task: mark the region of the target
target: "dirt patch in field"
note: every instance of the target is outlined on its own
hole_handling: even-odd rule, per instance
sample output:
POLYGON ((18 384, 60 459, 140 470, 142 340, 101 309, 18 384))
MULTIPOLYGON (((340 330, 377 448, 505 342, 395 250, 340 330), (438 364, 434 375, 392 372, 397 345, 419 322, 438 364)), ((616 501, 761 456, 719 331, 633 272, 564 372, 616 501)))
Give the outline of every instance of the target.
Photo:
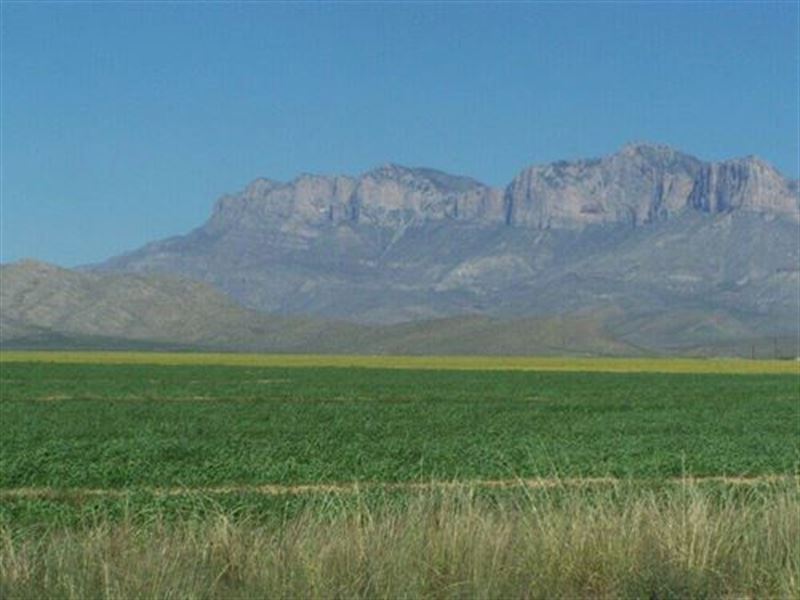
MULTIPOLYGON (((344 482, 283 485, 279 484, 178 487, 125 488, 117 489, 30 487, 0 489, 0 498, 38 498, 114 496, 125 496, 134 492, 147 492, 159 496, 174 496, 194 494, 217 494, 250 493, 268 495, 292 495, 324 493, 350 494, 368 490, 381 489, 391 491, 415 491, 480 488, 485 489, 503 489, 524 488, 531 489, 604 486, 647 480, 623 479, 608 477, 589 477, 585 478, 547 478, 492 480, 410 482, 344 482)), ((673 485, 715 483, 742 486, 789 482, 794 481, 800 485, 800 476, 767 475, 754 477, 736 476, 717 476, 674 478, 665 480, 673 485)))
POLYGON ((52 394, 36 398, 36 400, 44 402, 56 402, 60 401, 73 400, 74 396, 67 394, 52 394))

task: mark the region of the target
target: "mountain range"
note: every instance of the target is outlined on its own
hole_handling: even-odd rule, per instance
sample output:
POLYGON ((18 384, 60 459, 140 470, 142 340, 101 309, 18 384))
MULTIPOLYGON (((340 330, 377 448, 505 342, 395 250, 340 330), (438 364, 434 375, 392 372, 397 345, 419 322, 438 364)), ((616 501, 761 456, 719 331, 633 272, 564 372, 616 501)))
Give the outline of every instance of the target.
POLYGON ((195 230, 73 272, 35 263, 19 263, 2 267, 1 338, 6 345, 49 339, 129 340, 191 347, 301 351, 558 353, 749 353, 769 339, 775 353, 796 355, 800 315, 800 186, 755 156, 710 163, 661 145, 631 144, 604 158, 536 165, 523 170, 504 189, 431 169, 385 165, 356 177, 302 174, 288 183, 258 178, 241 191, 218 199, 208 220, 195 230), (59 318, 44 318, 58 313, 48 302, 65 309, 59 318), (132 309, 141 294, 142 313, 132 309), (64 294, 76 303, 57 300, 64 294))

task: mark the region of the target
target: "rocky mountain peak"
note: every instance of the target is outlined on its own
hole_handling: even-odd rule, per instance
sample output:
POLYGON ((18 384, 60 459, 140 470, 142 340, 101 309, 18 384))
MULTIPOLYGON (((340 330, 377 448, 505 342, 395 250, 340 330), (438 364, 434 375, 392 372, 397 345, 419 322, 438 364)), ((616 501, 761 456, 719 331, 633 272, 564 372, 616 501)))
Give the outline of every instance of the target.
POLYGON ((369 170, 361 176, 363 178, 386 179, 397 180, 411 176, 413 169, 394 163, 384 163, 384 164, 369 170))
POLYGON ((389 163, 365 173, 361 179, 386 180, 396 181, 410 187, 419 189, 432 188, 441 193, 461 193, 478 188, 486 189, 488 186, 472 178, 459 175, 453 175, 436 169, 420 167, 410 167, 389 163))
POLYGON ((688 209, 714 214, 734 210, 744 210, 798 219, 798 189, 766 162, 753 156, 715 163, 706 162, 662 144, 634 141, 607 157, 534 165, 522 171, 503 192, 466 176, 453 175, 434 169, 385 164, 356 177, 303 174, 286 184, 263 178, 251 182, 242 192, 220 199, 209 224, 212 229, 274 229, 311 235, 314 228, 360 223, 396 231, 413 223, 441 220, 466 221, 480 226, 511 225, 539 229, 580 229, 595 225, 619 224, 637 226, 670 218, 688 209))
POLYGON ((252 198, 257 198, 265 195, 274 189, 282 185, 280 182, 265 178, 256 178, 243 190, 242 195, 252 198))
POLYGON ((798 219, 798 199, 788 181, 770 165, 756 156, 715 163, 708 163, 664 145, 632 142, 613 155, 601 159, 554 163, 533 166, 523 171, 506 190, 506 223, 544 229, 555 228, 582 229, 588 226, 614 223, 635 226, 665 219, 689 209, 715 214, 738 209, 798 219))
POLYGON ((3 271, 10 271, 22 273, 28 273, 32 275, 41 275, 46 276, 62 272, 69 272, 66 270, 56 265, 35 259, 29 258, 24 258, 14 262, 3 264, 2 267, 3 271))
POLYGON ((502 193, 468 177, 452 175, 433 169, 407 167, 395 164, 386 164, 365 173, 359 177, 304 174, 287 183, 280 183, 267 179, 256 179, 240 193, 223 197, 216 204, 213 215, 207 226, 216 231, 232 228, 280 228, 284 231, 297 230, 309 234, 308 228, 361 222, 392 229, 416 222, 433 219, 475 219, 494 213, 497 221, 502 211, 502 193))
POLYGON ((773 167, 755 155, 716 163, 704 164, 697 178, 688 202, 693 209, 709 213, 720 213, 738 210, 783 216, 797 220, 800 216, 800 198, 789 182, 773 167))
POLYGON ((644 141, 634 141, 625 143, 615 155, 631 157, 671 157, 677 154, 683 154, 678 151, 669 145, 644 141))
POLYGON ((644 142, 633 142, 625 145, 617 152, 601 160, 607 164, 613 169, 653 169, 657 171, 665 171, 674 172, 685 171, 691 173, 695 171, 702 162, 697 158, 677 150, 667 145, 644 142))
POLYGON ((665 146, 650 144, 636 143, 627 145, 618 152, 605 158, 570 162, 562 161, 545 165, 535 165, 521 172, 506 190, 506 222, 510 225, 518 225, 543 229, 581 229, 593 225, 621 223, 635 226, 657 220, 663 220, 683 209, 702 162, 665 146))
POLYGON ((360 178, 354 194, 354 200, 359 208, 359 217, 367 222, 392 229, 414 222, 445 219, 465 220, 496 219, 502 212, 501 190, 495 190, 469 177, 448 174, 434 169, 405 167, 393 164, 389 164, 368 172, 360 178))

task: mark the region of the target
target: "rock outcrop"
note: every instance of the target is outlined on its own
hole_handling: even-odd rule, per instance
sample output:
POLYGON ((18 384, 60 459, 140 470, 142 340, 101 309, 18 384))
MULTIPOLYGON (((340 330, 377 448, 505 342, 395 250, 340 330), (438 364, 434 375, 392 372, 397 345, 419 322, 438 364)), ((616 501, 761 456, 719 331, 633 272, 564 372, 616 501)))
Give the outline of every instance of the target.
POLYGON ((786 179, 765 162, 753 157, 716 163, 706 163, 665 146, 635 144, 627 146, 618 153, 600 160, 555 163, 527 168, 507 188, 505 198, 508 224, 541 228, 564 228, 581 229, 590 225, 619 223, 637 226, 674 217, 689 208, 708 213, 721 213, 738 209, 798 219, 797 193, 786 179))
POLYGON ((206 228, 210 233, 228 228, 275 228, 285 232, 314 237, 318 228, 350 224, 362 224, 392 230, 432 221, 456 221, 480 226, 509 225, 539 229, 565 229, 580 230, 593 225, 623 224, 635 227, 671 218, 688 209, 709 213, 721 213, 739 209, 797 219, 800 213, 796 183, 786 180, 768 164, 754 157, 715 163, 704 162, 665 146, 632 144, 607 158, 531 166, 520 173, 504 190, 490 187, 467 177, 453 176, 435 170, 387 165, 368 172, 359 177, 303 175, 286 184, 259 178, 238 194, 221 198, 206 228))
POLYGON ((392 165, 387 165, 365 173, 362 177, 303 175, 283 185, 266 179, 257 179, 238 195, 224 197, 218 201, 208 227, 214 231, 228 227, 276 227, 284 229, 326 227, 344 224, 363 224, 385 228, 397 228, 413 223, 444 219, 491 222, 501 219, 503 207, 502 192, 466 177, 453 176, 430 169, 414 169, 392 165))
POLYGON ((735 210, 742 210, 764 214, 778 215, 797 219, 800 203, 796 186, 784 178, 771 166, 755 156, 718 163, 704 164, 700 172, 695 179, 693 188, 689 198, 689 205, 698 210, 709 213, 723 213, 735 210))

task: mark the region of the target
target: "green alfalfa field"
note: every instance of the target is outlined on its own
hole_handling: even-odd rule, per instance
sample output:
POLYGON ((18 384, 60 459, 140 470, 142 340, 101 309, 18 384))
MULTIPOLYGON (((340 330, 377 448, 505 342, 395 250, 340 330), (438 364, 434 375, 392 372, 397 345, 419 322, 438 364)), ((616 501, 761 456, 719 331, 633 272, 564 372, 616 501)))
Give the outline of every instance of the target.
POLYGON ((0 361, 0 593, 5 598, 278 597, 796 597, 800 589, 800 388, 796 363, 687 361, 612 362, 560 359, 499 360, 413 359, 330 357, 250 357, 194 355, 43 354, 4 355, 0 361))

